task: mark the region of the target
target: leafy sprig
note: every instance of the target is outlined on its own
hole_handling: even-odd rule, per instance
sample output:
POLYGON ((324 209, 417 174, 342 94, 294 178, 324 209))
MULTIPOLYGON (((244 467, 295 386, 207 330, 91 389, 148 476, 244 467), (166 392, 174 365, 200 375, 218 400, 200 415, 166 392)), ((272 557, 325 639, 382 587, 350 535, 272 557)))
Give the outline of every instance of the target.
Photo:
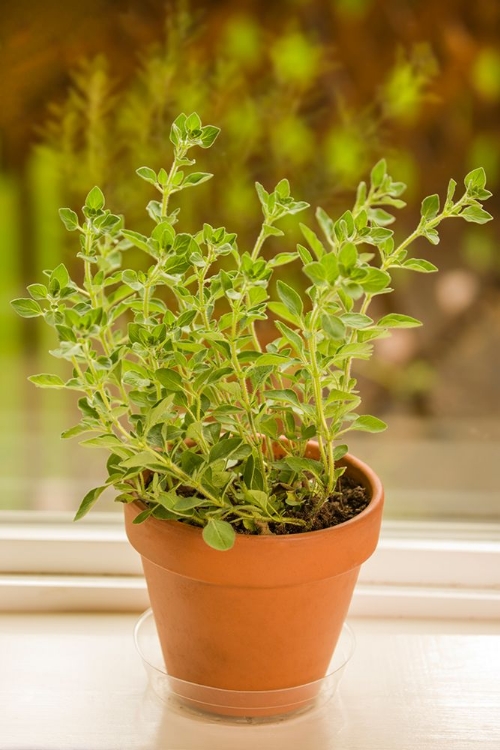
POLYGON ((81 217, 66 207, 59 212, 66 229, 79 234, 84 273, 81 286, 71 279, 63 263, 46 273, 47 283, 29 285, 30 298, 13 300, 14 309, 24 317, 42 317, 55 329, 59 343, 50 353, 69 362, 73 371, 67 381, 46 372, 29 378, 38 387, 70 389, 79 393, 80 423, 62 433, 64 438, 87 435, 81 444, 106 448, 110 453, 107 482, 86 494, 75 517, 83 517, 109 485, 117 489, 119 502, 144 501, 144 511, 136 518, 176 519, 202 527, 205 542, 218 549, 231 548, 236 532, 270 533, 273 524, 295 525, 307 530, 324 503, 335 497, 337 481, 345 469, 337 463, 347 450, 343 437, 352 430, 378 432, 387 426, 378 417, 360 413, 361 401, 352 369, 354 360, 371 358, 374 340, 387 336, 393 328, 418 326, 421 322, 405 314, 390 314, 376 320, 367 313, 374 297, 391 292, 393 268, 427 273, 437 270, 432 263, 407 256, 412 243, 422 236, 435 245, 439 240, 438 228, 443 219, 457 217, 480 224, 491 219, 480 203, 489 197, 482 168, 466 176, 464 194, 454 201, 456 183, 451 179, 443 209, 436 194, 423 200, 418 228, 401 242, 394 239, 392 210, 403 207, 404 184, 392 180, 383 159, 372 169, 370 184, 360 183, 354 207, 333 220, 321 207, 315 212, 323 238, 301 223, 305 244, 266 260, 260 253, 267 237, 284 233, 274 224, 309 207, 291 196, 288 180, 281 180, 271 193, 256 183, 263 214, 263 225, 252 250, 238 249, 236 234, 207 223, 196 233, 177 232, 178 209, 169 213, 170 196, 212 178, 210 173, 185 171, 196 164, 187 154, 193 147, 210 148, 220 132, 215 126, 203 126, 197 113, 177 117, 170 131, 175 154, 169 171, 142 167, 136 173, 160 193, 160 200, 151 200, 146 208, 155 225, 149 236, 124 228, 123 218, 108 211, 102 191, 96 186, 88 193, 81 217), (299 259, 309 283, 304 297, 281 279, 276 284, 277 299, 271 301, 269 287, 275 268, 299 259), (263 349, 256 332, 256 322, 268 319, 273 312, 276 337, 263 349), (123 255, 131 246, 144 252, 147 262, 143 271, 123 267, 123 255), (308 441, 319 441, 320 460, 309 457, 308 441))

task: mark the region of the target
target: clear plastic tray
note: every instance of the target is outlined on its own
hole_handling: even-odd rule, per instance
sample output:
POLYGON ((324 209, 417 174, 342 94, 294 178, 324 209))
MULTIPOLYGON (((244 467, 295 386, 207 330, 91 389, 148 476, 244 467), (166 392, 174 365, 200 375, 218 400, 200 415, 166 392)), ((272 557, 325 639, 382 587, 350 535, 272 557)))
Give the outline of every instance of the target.
POLYGON ((317 681, 286 689, 262 691, 248 691, 228 690, 192 683, 170 676, 166 670, 160 646, 155 621, 150 608, 140 618, 135 626, 134 637, 136 647, 145 667, 151 687, 159 698, 170 705, 212 719, 217 719, 234 722, 255 723, 291 718, 327 703, 335 693, 345 668, 354 651, 355 639, 352 629, 345 623, 325 677, 317 681))

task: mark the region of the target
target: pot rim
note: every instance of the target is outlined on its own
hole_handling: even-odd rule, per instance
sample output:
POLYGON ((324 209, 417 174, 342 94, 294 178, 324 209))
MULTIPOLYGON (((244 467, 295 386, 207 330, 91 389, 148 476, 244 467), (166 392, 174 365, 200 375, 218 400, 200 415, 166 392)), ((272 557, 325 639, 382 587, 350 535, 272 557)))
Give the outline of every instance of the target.
MULTIPOLYGON (((185 577, 219 585, 273 588, 325 579, 356 570, 374 551, 377 545, 384 499, 382 484, 371 468, 358 459, 347 454, 338 464, 348 464, 350 475, 366 487, 372 498, 363 511, 347 521, 325 529, 288 534, 252 535, 237 533, 234 544, 229 550, 219 551, 208 546, 202 536, 202 528, 175 520, 163 520, 150 517, 141 525, 132 522, 146 506, 140 500, 124 505, 127 536, 132 545, 143 556, 143 561, 185 577)), ((311 452, 317 448, 312 443, 311 452)))
MULTIPOLYGON (((356 474, 362 474, 368 481, 368 487, 364 486, 370 491, 371 497, 369 503, 362 511, 346 521, 323 529, 287 534, 244 534, 236 532, 238 544, 255 543, 257 539, 259 544, 266 544, 275 543, 278 538, 280 542, 295 543, 309 539, 313 536, 319 540, 319 535, 324 536, 341 528, 344 529, 362 521, 365 516, 372 513, 376 505, 383 501, 384 493, 382 483, 380 479, 370 466, 352 454, 348 453, 336 463, 354 468, 356 474)), ((186 533, 201 535, 202 527, 183 522, 181 519, 161 519, 151 518, 147 521, 162 524, 177 524, 186 529, 186 533)), ((147 508, 146 504, 140 498, 129 504, 140 508, 141 512, 147 508)), ((317 446, 316 441, 310 441, 310 445, 317 446)))

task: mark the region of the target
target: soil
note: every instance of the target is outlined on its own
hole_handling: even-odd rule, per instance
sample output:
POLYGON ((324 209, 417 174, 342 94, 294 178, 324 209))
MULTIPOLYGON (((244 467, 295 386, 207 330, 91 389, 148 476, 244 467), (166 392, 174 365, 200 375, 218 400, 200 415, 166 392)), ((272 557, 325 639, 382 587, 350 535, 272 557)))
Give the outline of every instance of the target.
POLYGON ((291 534, 325 529, 347 521, 362 512, 369 505, 370 498, 366 489, 348 476, 344 475, 338 481, 336 492, 322 505, 318 512, 314 512, 314 505, 312 500, 295 510, 291 509, 287 515, 306 520, 306 526, 297 526, 290 524, 268 524, 273 534, 291 534))
MULTIPOLYGON (((268 523, 268 530, 254 532, 238 527, 238 533, 248 534, 271 533, 278 535, 292 534, 325 529, 342 523, 351 519, 363 511, 368 505, 370 501, 370 496, 365 488, 347 475, 344 474, 337 482, 336 490, 328 500, 316 512, 313 498, 297 508, 290 508, 287 512, 287 517, 300 519, 306 521, 305 525, 296 525, 288 523, 268 523)), ((176 492, 187 497, 193 494, 192 489, 185 487, 179 487, 176 492)))

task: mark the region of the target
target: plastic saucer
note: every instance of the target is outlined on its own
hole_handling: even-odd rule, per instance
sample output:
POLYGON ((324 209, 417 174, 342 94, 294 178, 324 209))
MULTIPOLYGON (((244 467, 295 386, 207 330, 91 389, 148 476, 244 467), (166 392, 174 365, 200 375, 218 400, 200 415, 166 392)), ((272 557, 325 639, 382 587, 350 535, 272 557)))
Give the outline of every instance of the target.
POLYGON ((134 639, 137 650, 142 659, 152 689, 159 698, 170 706, 210 720, 250 723, 285 720, 324 705, 334 696, 345 668, 354 651, 355 637, 350 625, 344 624, 337 646, 324 678, 302 685, 284 689, 261 691, 228 690, 192 683, 169 675, 165 667, 152 610, 148 609, 139 619, 134 629, 134 639))

